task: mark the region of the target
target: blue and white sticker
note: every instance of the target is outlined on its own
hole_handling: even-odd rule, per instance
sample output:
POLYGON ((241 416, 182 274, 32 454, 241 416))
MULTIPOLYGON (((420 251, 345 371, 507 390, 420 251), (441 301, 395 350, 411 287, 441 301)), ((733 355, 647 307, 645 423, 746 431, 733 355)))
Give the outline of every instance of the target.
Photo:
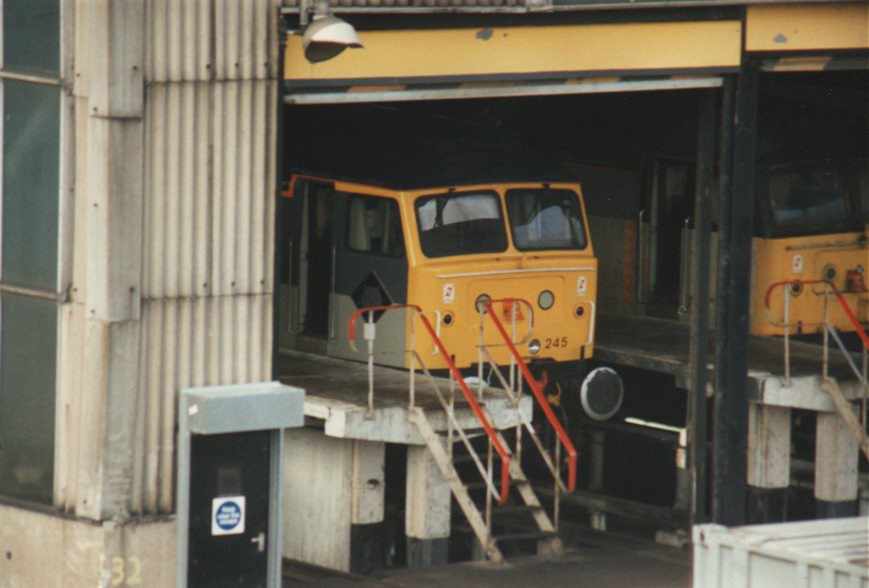
POLYGON ((228 497, 218 497, 213 499, 212 506, 211 532, 213 536, 242 534, 245 530, 245 496, 230 496, 228 497))

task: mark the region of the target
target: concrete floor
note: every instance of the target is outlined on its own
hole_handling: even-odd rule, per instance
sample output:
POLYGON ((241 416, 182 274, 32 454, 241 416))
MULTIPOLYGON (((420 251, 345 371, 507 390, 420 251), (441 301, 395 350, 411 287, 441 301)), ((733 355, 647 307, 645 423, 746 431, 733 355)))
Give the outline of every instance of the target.
POLYGON ((433 588, 442 586, 476 588, 522 588, 538 586, 549 588, 570 587, 619 588, 691 588, 691 548, 682 550, 658 545, 649 540, 587 530, 571 532, 570 547, 562 558, 552 561, 529 557, 514 559, 503 565, 496 565, 485 562, 470 562, 420 570, 393 570, 372 578, 342 574, 302 572, 292 566, 287 566, 284 587, 321 586, 325 588, 433 588))

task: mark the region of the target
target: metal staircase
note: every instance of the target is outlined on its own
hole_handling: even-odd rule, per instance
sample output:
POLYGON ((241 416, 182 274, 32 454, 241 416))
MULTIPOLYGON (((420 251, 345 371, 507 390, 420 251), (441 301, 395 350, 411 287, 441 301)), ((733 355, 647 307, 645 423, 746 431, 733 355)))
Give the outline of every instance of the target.
POLYGON ((867 399, 869 399, 869 378, 866 373, 869 369, 869 336, 846 299, 833 283, 827 280, 794 280, 773 283, 766 292, 765 305, 769 309, 770 297, 775 289, 782 288, 784 297, 783 304, 784 315, 782 324, 784 332, 785 385, 789 387, 791 378, 789 341, 790 337, 790 301, 795 288, 799 292, 804 286, 819 285, 823 287, 821 292, 814 292, 824 298, 822 327, 823 331, 822 358, 822 387, 829 394, 837 412, 843 420, 851 433, 855 436, 864 455, 869 459, 869 437, 866 432, 867 414, 867 399), (852 404, 843 394, 837 381, 829 376, 829 360, 830 338, 834 341, 862 387, 861 408, 861 419, 855 415, 852 404), (837 330, 829 318, 831 299, 839 305, 861 341, 862 367, 858 369, 853 356, 845 346, 837 330))
MULTIPOLYGON (((489 346, 484 344, 485 317, 481 317, 479 353, 481 375, 484 362, 489 365, 504 389, 487 390, 484 381, 479 377, 476 395, 462 376, 431 322, 418 306, 403 304, 366 307, 356 311, 349 320, 348 341, 355 350, 356 323, 364 316, 363 337, 367 345, 369 374, 369 412, 374 410, 374 343, 376 336, 374 313, 400 309, 412 313, 409 343, 406 351, 409 367, 409 419, 417 428, 485 555, 490 561, 504 561, 503 545, 512 540, 533 540, 537 542, 539 554, 559 555, 563 548, 557 535, 560 492, 571 492, 575 486, 577 453, 568 436, 548 405, 541 383, 534 379, 517 350, 515 338, 518 304, 528 305, 530 318, 534 311, 526 301, 512 300, 490 301, 485 313, 495 325, 510 354, 509 376, 505 378, 493 360, 489 346), (521 466, 523 434, 532 438, 553 478, 556 490, 551 516, 541 504, 521 466), (557 435, 554 457, 547 451, 531 423, 524 420, 519 413, 523 382, 527 384, 557 435), (485 408, 486 394, 505 393, 518 415, 512 448, 502 432, 497 430, 485 408), (450 377, 447 390, 442 390, 443 384, 433 377, 417 349, 414 319, 418 319, 434 348, 447 365, 450 377), (423 373, 446 418, 447 430, 439 433, 433 426, 426 411, 416 405, 416 370, 423 373), (530 514, 534 529, 497 535, 493 530, 493 519, 499 512, 506 515, 530 514), (513 338, 509 336, 494 310, 496 304, 511 305, 513 338), (476 426, 472 429, 463 428, 456 416, 456 409, 464 409, 465 405, 476 417, 476 426), (568 482, 564 482, 560 473, 562 445, 568 457, 568 482), (479 476, 474 482, 468 481, 462 464, 470 464, 472 472, 479 476), (481 457, 473 441, 478 438, 485 441, 485 456, 481 457), (455 448, 459 444, 465 452, 459 455, 455 448), (483 490, 483 497, 475 495, 476 488, 483 490), (495 460, 501 461, 496 475, 495 460), (457 387, 462 397, 457 398, 457 387)), ((533 327, 533 319, 529 318, 527 339, 533 327)))

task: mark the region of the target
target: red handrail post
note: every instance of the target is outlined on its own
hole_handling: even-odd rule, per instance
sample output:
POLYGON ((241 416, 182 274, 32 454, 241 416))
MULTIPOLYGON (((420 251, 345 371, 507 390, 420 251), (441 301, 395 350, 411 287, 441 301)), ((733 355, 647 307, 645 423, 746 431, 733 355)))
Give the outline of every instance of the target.
POLYGON ((776 288, 786 285, 818 284, 822 283, 828 286, 845 314, 848 320, 854 328, 864 347, 864 349, 869 350, 869 336, 858 319, 845 298, 835 285, 831 281, 822 279, 810 280, 801 280, 797 279, 774 282, 768 288, 765 295, 764 300, 766 308, 769 309, 769 304, 772 291, 776 288))
POLYGON ((355 311, 348 320, 348 342, 355 351, 356 327, 356 322, 363 314, 380 310, 387 311, 402 308, 407 308, 416 312, 425 328, 448 367, 448 371, 453 379, 458 385, 476 418, 481 424, 487 436, 501 459, 501 485, 499 499, 499 504, 505 504, 509 497, 510 481, 510 468, 511 454, 499 440, 498 435, 476 398, 467 385, 439 336, 419 306, 411 304, 392 304, 360 308, 355 311))
POLYGON ((499 300, 492 300, 487 303, 485 314, 490 317, 517 364, 525 380, 528 384, 538 404, 566 450, 568 455, 568 482, 567 487, 569 492, 574 491, 576 485, 578 453, 569 436, 552 410, 545 396, 539 381, 534 378, 500 320, 496 315, 492 306, 495 302, 501 302, 508 301, 529 303, 521 299, 510 298, 499 300))

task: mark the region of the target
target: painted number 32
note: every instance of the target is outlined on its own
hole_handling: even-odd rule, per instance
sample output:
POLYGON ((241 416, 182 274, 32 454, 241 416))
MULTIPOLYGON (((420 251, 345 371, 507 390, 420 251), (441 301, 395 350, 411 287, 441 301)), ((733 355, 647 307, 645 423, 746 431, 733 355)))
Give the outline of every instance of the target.
POLYGON ((141 560, 137 557, 131 557, 127 558, 119 557, 112 557, 110 561, 111 565, 107 567, 107 562, 104 556, 101 556, 101 569, 109 571, 111 580, 110 584, 112 587, 131 586, 139 586, 142 584, 141 569, 141 560))
POLYGON ((544 348, 548 349, 553 348, 566 348, 568 344, 567 337, 556 337, 554 338, 545 338, 544 343, 544 348))

